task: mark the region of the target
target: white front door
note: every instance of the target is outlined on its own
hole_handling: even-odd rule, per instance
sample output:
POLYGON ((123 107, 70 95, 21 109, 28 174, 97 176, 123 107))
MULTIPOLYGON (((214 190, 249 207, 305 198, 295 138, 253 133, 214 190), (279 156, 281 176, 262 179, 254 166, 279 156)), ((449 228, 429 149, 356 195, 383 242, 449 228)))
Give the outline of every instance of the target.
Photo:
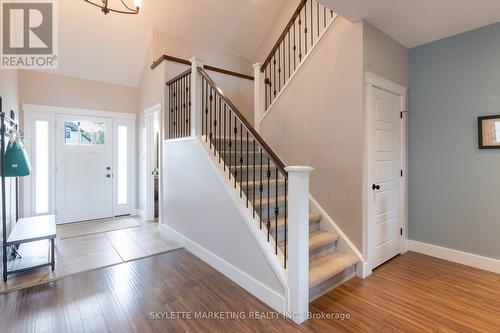
POLYGON ((370 228, 372 244, 371 249, 372 256, 371 265, 373 269, 401 252, 401 197, 401 153, 402 147, 400 133, 400 118, 402 97, 374 87, 372 92, 371 119, 371 159, 370 163, 372 184, 370 190, 369 200, 370 228))
POLYGON ((56 217, 58 223, 65 223, 112 217, 113 213, 113 150, 112 146, 113 138, 112 132, 113 130, 111 118, 58 114, 56 118, 56 217))

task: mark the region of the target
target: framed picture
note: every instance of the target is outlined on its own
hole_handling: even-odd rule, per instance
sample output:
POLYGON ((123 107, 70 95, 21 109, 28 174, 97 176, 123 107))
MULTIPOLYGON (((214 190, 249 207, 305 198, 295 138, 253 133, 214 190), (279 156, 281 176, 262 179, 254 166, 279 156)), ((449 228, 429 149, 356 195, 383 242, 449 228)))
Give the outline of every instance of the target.
POLYGON ((479 149, 500 149, 500 115, 496 115, 492 116, 488 116, 478 117, 478 123, 479 145, 479 149))

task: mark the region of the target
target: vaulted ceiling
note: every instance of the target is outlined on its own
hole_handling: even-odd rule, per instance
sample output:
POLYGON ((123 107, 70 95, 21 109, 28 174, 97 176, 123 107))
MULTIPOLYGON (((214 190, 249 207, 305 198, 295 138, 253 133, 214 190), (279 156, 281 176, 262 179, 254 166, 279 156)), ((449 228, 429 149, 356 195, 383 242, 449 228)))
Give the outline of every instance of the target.
MULTIPOLYGON (((98 8, 90 5, 81 0, 65 0, 59 2, 59 68, 56 73, 71 76, 134 86, 138 85, 146 55, 151 31, 156 30, 201 45, 210 47, 249 59, 253 58, 265 36, 285 2, 294 0, 143 0, 143 7, 138 15, 102 14, 98 8)), ((120 0, 109 0, 110 4, 121 6, 120 0)), ((133 0, 124 0, 131 4, 133 0)))
MULTIPOLYGON (((152 30, 156 30, 206 47, 210 47, 249 59, 253 59, 285 3, 292 1, 298 3, 299 0, 143 0, 143 7, 138 15, 102 14, 99 9, 79 0, 59 0, 59 61, 60 67, 56 72, 64 75, 134 86, 139 84, 152 30)), ((352 22, 365 19, 404 45, 409 48, 500 21, 500 1, 494 0, 319 0, 352 22)), ((120 0, 109 0, 111 4, 120 5, 120 0)), ((131 4, 133 0, 123 0, 131 4)))
POLYGON ((500 1, 496 0, 319 0, 346 18, 354 22, 365 19, 405 46, 409 48, 454 35, 500 21, 500 1))

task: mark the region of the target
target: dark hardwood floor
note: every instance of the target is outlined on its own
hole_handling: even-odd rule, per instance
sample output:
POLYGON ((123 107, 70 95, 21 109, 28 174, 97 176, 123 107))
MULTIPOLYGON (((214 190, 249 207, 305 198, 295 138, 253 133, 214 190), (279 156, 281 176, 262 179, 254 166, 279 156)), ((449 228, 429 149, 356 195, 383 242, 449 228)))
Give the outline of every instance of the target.
POLYGON ((219 312, 229 317, 234 313, 243 313, 248 317, 251 313, 263 315, 272 310, 206 264, 185 250, 179 250, 95 271, 88 272, 61 280, 13 292, 0 296, 0 332, 194 332, 500 332, 500 275, 470 268, 415 253, 409 253, 395 258, 378 269, 366 280, 354 279, 311 303, 311 311, 316 315, 335 313, 349 315, 349 319, 311 319, 299 327, 287 319, 194 319, 195 312, 219 312), (151 312, 157 312, 159 316, 177 311, 177 319, 150 319, 151 312))

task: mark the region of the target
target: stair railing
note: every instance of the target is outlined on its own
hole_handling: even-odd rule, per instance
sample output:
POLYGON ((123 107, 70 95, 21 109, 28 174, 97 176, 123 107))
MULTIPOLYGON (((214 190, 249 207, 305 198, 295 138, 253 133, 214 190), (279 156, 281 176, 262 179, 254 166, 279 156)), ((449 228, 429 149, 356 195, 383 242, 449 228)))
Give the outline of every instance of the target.
POLYGON ((298 166, 287 166, 283 163, 231 101, 203 69, 205 61, 194 57, 190 59, 191 69, 180 74, 167 83, 165 115, 166 131, 169 139, 188 137, 204 144, 209 153, 213 155, 213 162, 219 162, 220 170, 225 172, 231 185, 235 188, 241 199, 267 239, 277 259, 281 264, 288 282, 286 297, 286 308, 293 320, 299 323, 307 319, 309 300, 308 276, 309 272, 309 175, 313 168, 298 166), (253 184, 248 180, 253 179, 253 184))
POLYGON ((167 122, 168 126, 166 135, 168 139, 187 137, 191 136, 191 67, 189 69, 178 75, 166 83, 168 90, 168 112, 167 116, 168 120, 167 122))
POLYGON ((258 218, 260 230, 265 228, 268 242, 273 241, 274 252, 278 255, 278 233, 281 223, 284 234, 283 253, 284 259, 283 263, 285 270, 287 266, 287 258, 288 228, 287 213, 288 199, 287 195, 288 175, 284 164, 249 123, 237 108, 210 77, 203 68, 198 67, 198 71, 201 76, 201 86, 202 136, 208 144, 213 153, 223 165, 224 171, 229 170, 228 175, 235 189, 238 189, 240 198, 245 198, 247 208, 252 207, 253 218, 258 218), (271 236, 271 231, 275 232, 271 236))
MULTIPOLYGON (((255 70, 256 94, 255 92, 256 106, 263 108, 257 115, 262 116, 269 108, 277 98, 280 93, 326 31, 337 16, 337 14, 316 0, 301 0, 297 8, 266 59, 262 64, 257 64, 254 66, 255 70)), ((256 119, 257 124, 261 119, 256 119)))

